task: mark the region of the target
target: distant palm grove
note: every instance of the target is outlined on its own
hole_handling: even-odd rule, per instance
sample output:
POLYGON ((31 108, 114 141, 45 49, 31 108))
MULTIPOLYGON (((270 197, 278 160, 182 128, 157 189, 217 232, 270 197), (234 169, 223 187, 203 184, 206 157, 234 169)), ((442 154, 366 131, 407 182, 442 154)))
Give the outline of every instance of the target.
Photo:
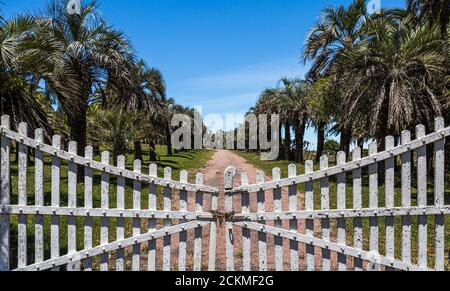
MULTIPOLYGON (((340 136, 340 144, 327 143, 337 149, 348 152, 355 141, 360 145, 375 138, 383 147, 383 138, 388 135, 400 136, 402 130, 412 129, 419 124, 425 124, 430 132, 436 117, 444 116, 450 121, 450 2, 446 0, 407 0, 404 9, 383 10, 379 13, 369 14, 366 0, 356 0, 348 7, 327 7, 307 37, 301 59, 311 69, 305 78, 282 79, 278 87, 264 90, 251 112, 258 114, 281 114, 282 158, 304 162, 305 132, 310 126, 317 130, 317 160, 324 153, 329 135, 340 136)), ((10 115, 15 129, 22 120, 34 128, 43 127, 48 141, 54 133, 77 142, 80 153, 90 143, 97 149, 106 148, 116 156, 132 149, 136 159, 142 159, 142 142, 147 143, 154 153, 155 144, 167 144, 168 155, 172 155, 171 134, 175 128, 170 127, 171 117, 179 112, 194 116, 194 110, 181 106, 166 96, 166 86, 161 71, 149 66, 137 56, 128 37, 102 20, 96 1, 84 1, 80 14, 69 14, 66 8, 67 0, 50 0, 39 13, 18 15, 10 19, 0 18, 0 113, 10 115)))

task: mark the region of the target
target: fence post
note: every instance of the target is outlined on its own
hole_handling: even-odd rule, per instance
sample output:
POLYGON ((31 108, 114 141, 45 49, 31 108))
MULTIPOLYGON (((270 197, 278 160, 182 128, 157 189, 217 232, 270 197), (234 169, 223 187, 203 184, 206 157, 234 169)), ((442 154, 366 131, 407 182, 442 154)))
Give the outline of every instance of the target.
MULTIPOLYGON (((185 271, 186 269, 186 250, 187 236, 187 232, 188 231, 184 230, 179 233, 179 266, 178 271, 185 271)), ((180 190, 179 197, 180 195, 180 211, 185 212, 189 211, 188 210, 188 192, 185 190, 180 190)), ((180 182, 183 183, 187 183, 188 181, 188 172, 186 171, 181 171, 180 174, 180 182)), ((182 222, 182 224, 186 222, 185 218, 182 222)))
MULTIPOLYGON (((418 161, 417 166, 418 173, 417 176, 418 205, 420 207, 427 207, 428 202, 427 199, 428 190, 427 179, 427 147, 425 144, 417 150, 418 161)), ((428 237, 427 233, 428 231, 427 216, 422 214, 419 218, 419 247, 418 245, 419 253, 419 266, 424 267, 428 267, 428 252, 427 247, 428 237)), ((416 139, 420 139, 426 137, 426 131, 425 126, 419 125, 416 129, 416 139)))
MULTIPOLYGON (((402 198, 402 208, 411 207, 411 151, 407 151, 406 153, 402 154, 401 158, 402 164, 401 178, 402 198)), ((411 264, 411 216, 406 216, 402 217, 402 260, 406 263, 411 264)), ((402 131, 401 142, 403 146, 411 142, 411 131, 402 131)))
MULTIPOLYGON (((19 197, 18 201, 18 205, 23 206, 27 206, 27 174, 28 152, 28 147, 22 143, 18 143, 18 193, 19 197)), ((18 220, 18 266, 19 268, 27 266, 27 215, 20 214, 18 220)), ((25 123, 20 123, 19 128, 19 134, 23 136, 28 136, 28 125, 25 123)))
MULTIPOLYGON (((251 232, 249 228, 244 227, 242 230, 243 248, 243 271, 251 271, 251 232)), ((249 193, 243 191, 241 200, 242 208, 242 214, 250 214, 250 206, 249 193)), ((241 173, 241 186, 249 186, 249 179, 247 173, 241 173)))
MULTIPOLYGON (((275 239, 275 257, 276 271, 283 271, 284 266, 283 265, 283 240, 281 237, 275 236, 274 241, 275 239)), ((273 190, 274 208, 275 213, 282 213, 282 189, 279 187, 273 190)), ((272 173, 272 177, 273 181, 277 181, 281 180, 281 172, 280 168, 274 168, 272 173)), ((282 221, 278 218, 274 223, 275 228, 282 229, 282 221)))
MULTIPOLYGON (((2 135, 1 138, 1 170, 0 177, 1 179, 0 184, 1 188, 0 193, 1 197, 0 201, 1 203, 1 207, 3 207, 10 204, 10 140, 2 135)), ((0 271, 9 271, 10 267, 10 218, 9 214, 1 214, 0 235, 0 271)), ((10 117, 5 115, 1 117, 1 126, 9 131, 10 128, 10 117)))
MULTIPOLYGON (((258 235, 259 245, 259 271, 267 271, 267 235, 265 232, 265 227, 259 231, 258 235)), ((265 182, 265 175, 263 171, 257 171, 256 176, 256 183, 261 186, 261 190, 257 194, 258 213, 265 213, 266 209, 265 194, 264 188, 262 186, 265 182)), ((261 224, 265 224, 265 220, 261 218, 261 224)))
MULTIPOLYGON (((326 177, 320 180, 321 194, 321 206, 322 210, 330 210, 329 183, 329 179, 330 178, 326 177)), ((331 254, 329 249, 322 249, 322 271, 331 271, 331 259, 330 254, 331 254)), ((330 219, 326 218, 321 220, 322 228, 322 239, 327 242, 331 242, 330 231, 330 219)), ((322 156, 320 160, 320 170, 324 170, 328 169, 329 163, 327 156, 322 156)))
MULTIPOLYGON (((299 264, 298 259, 299 261, 298 248, 298 242, 290 240, 290 253, 291 267, 291 271, 299 271, 299 264)), ((290 185, 288 189, 289 201, 289 211, 296 212, 298 209, 297 184, 293 185, 290 185)), ((295 178, 297 175, 297 169, 296 165, 292 164, 288 166, 288 178, 295 178)), ((289 223, 289 227, 291 231, 298 232, 298 219, 292 219, 289 223)))
MULTIPOLYGON (((434 148, 435 154, 435 184, 434 188, 435 196, 435 207, 443 207, 445 203, 445 144, 446 140, 443 138, 435 143, 434 148)), ((436 240, 435 244, 436 249, 435 256, 436 256, 435 269, 438 271, 444 271, 445 267, 445 228, 444 230, 445 219, 444 215, 438 215, 435 217, 436 227, 435 231, 436 233, 436 240)), ((444 129, 445 126, 443 118, 437 118, 435 122, 435 131, 436 133, 444 129)))
MULTIPOLYGON (((121 177, 117 177, 117 208, 125 211, 125 187, 126 183, 125 178, 121 177)), ((125 250, 122 248, 118 250, 117 249, 116 268, 117 271, 125 271, 125 250)), ((121 240, 125 238, 124 221, 124 217, 118 217, 117 220, 117 229, 116 231, 118 240, 121 240)), ((121 169, 125 169, 125 165, 126 161, 125 156, 119 156, 117 159, 117 167, 121 169)))
MULTIPOLYGON (((200 226, 195 229, 194 253, 194 271, 202 271, 202 241, 203 227, 200 226)), ((199 191, 196 194, 196 201, 195 212, 198 213, 202 213, 203 211, 203 193, 199 191)), ((196 185, 201 186, 205 185, 204 184, 204 178, 203 174, 197 174, 196 177, 196 185)))
MULTIPOLYGON (((346 207, 346 174, 343 170, 337 177, 337 206, 338 210, 345 211, 346 207)), ((347 245, 346 240, 346 218, 339 218, 337 223, 338 225, 338 235, 337 242, 342 245, 347 245)), ((347 271, 347 258, 344 254, 338 253, 338 265, 339 271, 347 271)), ((339 152, 337 156, 337 162, 338 166, 343 166, 346 162, 346 152, 339 152)))
MULTIPOLYGON (((362 209, 362 186, 361 181, 362 171, 359 165, 358 168, 353 171, 353 207, 356 211, 362 209)), ((358 217, 354 219, 354 247, 359 250, 363 250, 363 237, 362 218, 358 217)), ((359 258, 354 258, 354 265, 355 271, 363 271, 363 261, 359 258)), ((353 156, 353 161, 357 161, 361 159, 362 155, 361 148, 358 147, 354 149, 353 156)))
MULTIPOLYGON (((77 164, 69 160, 68 171, 68 206, 72 208, 77 208, 77 164)), ((68 216, 68 250, 69 254, 74 253, 78 250, 76 245, 77 241, 76 220, 76 216, 68 216)), ((67 265, 67 271, 80 271, 80 266, 79 262, 73 262, 67 265)), ((69 142, 69 154, 77 155, 77 142, 69 142)))
MULTIPOLYGON (((101 176, 101 208, 105 210, 109 208, 109 187, 110 177, 107 172, 103 172, 101 176)), ((107 245, 109 242, 109 218, 105 217, 102 217, 100 223, 101 228, 100 231, 100 245, 107 245)), ((109 271, 109 253, 105 253, 100 256, 100 271, 109 271)), ((110 156, 109 152, 103 152, 101 156, 101 160, 103 165, 108 166, 110 163, 110 156)))
MULTIPOLYGON (((379 169, 377 160, 369 166, 369 207, 376 210, 379 206, 378 187, 378 173, 379 169)), ((370 218, 370 251, 374 253, 374 255, 379 254, 379 219, 375 216, 370 218)), ((375 141, 369 145, 369 155, 372 156, 376 155, 378 152, 378 143, 375 141)), ((374 271, 380 271, 380 265, 370 261, 369 266, 369 270, 374 271)))
MULTIPOLYGON (((227 267, 227 271, 234 271, 235 268, 234 263, 234 245, 233 224, 231 221, 227 221, 226 224, 225 237, 226 235, 226 253, 227 267)), ((233 187, 233 180, 236 175, 237 171, 235 167, 230 167, 225 170, 224 184, 225 190, 231 190, 233 187)), ((225 202, 225 212, 230 213, 233 211, 233 193, 226 193, 225 202)))

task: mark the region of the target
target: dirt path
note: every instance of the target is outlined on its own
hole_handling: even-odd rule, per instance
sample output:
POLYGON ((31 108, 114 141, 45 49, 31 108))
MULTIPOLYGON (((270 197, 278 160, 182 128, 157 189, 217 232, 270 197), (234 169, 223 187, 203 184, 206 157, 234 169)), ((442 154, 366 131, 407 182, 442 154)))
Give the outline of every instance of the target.
MULTIPOLYGON (((224 173, 227 167, 232 166, 236 167, 237 171, 237 175, 234 181, 235 186, 239 186, 241 173, 246 172, 249 177, 249 182, 253 185, 256 181, 256 174, 258 169, 243 158, 229 151, 223 150, 219 150, 213 157, 201 172, 205 175, 205 182, 209 185, 214 186, 220 189, 224 189, 224 173)), ((226 269, 225 245, 225 228, 220 228, 217 240, 218 245, 217 256, 217 269, 222 270, 226 269)), ((242 269, 242 230, 237 227, 234 228, 235 242, 236 266, 237 271, 242 269)), ((275 258, 274 249, 274 237, 268 236, 267 242, 268 250, 267 252, 269 269, 273 269, 275 265, 274 258, 275 258)), ((274 207, 272 192, 268 191, 266 194, 266 211, 273 211, 274 207)), ((289 242, 286 241, 284 247, 284 255, 285 269, 289 270, 289 242)), ((253 192, 250 196, 250 206, 251 212, 257 212, 257 201, 256 196, 253 192)), ((283 210, 288 210, 288 196, 287 189, 283 189, 282 196, 282 204, 283 210)), ((238 194, 233 200, 234 210, 239 213, 241 209, 241 200, 238 194)), ((224 212, 225 197, 222 191, 219 196, 219 210, 224 212)), ((252 264, 252 268, 258 270, 258 256, 252 254, 252 264)), ((252 243, 252 253, 257 254, 258 243, 252 243)), ((254 242, 258 241, 257 233, 252 233, 251 241, 254 242)), ((300 231, 304 230, 304 227, 300 222, 298 226, 300 231)), ((288 228, 288 220, 282 226, 288 228)), ((266 181, 270 181, 272 177, 266 176, 266 181)), ((299 252, 301 257, 304 250, 300 249, 299 252)), ((268 222, 268 224, 273 226, 273 222, 268 222)), ((302 204, 299 198, 299 207, 302 204)))

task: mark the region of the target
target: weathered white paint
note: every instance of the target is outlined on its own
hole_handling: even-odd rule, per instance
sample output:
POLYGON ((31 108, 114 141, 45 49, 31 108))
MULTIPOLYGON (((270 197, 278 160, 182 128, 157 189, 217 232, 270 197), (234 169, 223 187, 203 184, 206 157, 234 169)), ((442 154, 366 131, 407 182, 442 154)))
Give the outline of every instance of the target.
MULTIPOLYGON (((411 152, 408 152, 401 155, 402 169, 401 177, 402 199, 402 207, 406 208, 411 206, 411 152)), ((407 215, 402 218, 402 260, 407 263, 411 263, 411 216, 407 215)), ((403 145, 408 144, 411 140, 411 135, 410 131, 402 131, 401 141, 403 145)))
MULTIPOLYGON (((281 237, 275 236, 274 241, 275 239, 275 267, 276 271, 283 271, 283 240, 281 237)), ((278 188, 273 190, 274 208, 274 212, 282 212, 282 189, 278 188)), ((280 168, 274 168, 272 172, 272 177, 273 181, 277 181, 281 180, 281 172, 280 168)), ((282 228, 282 219, 276 219, 273 225, 277 228, 282 228)))
MULTIPOLYGON (((133 184, 133 210, 141 210, 141 190, 142 186, 140 182, 134 179, 133 184)), ((140 260, 141 246, 142 245, 138 244, 133 245, 132 268, 133 271, 140 271, 140 260)), ((140 217, 135 217, 133 220, 133 236, 137 236, 141 234, 141 221, 140 217)), ((142 169, 142 162, 138 160, 134 160, 134 172, 141 173, 142 169)))
MULTIPOLYGON (((90 209, 88 208, 93 208, 93 170, 85 166, 84 171, 84 196, 85 208, 90 209)), ((92 248, 93 244, 92 240, 93 240, 92 226, 93 224, 92 218, 87 215, 84 219, 84 246, 86 250, 92 248)), ((85 155, 86 159, 93 160, 93 147, 88 145, 85 149, 85 155)), ((87 258, 84 262, 84 271, 92 271, 92 260, 87 258)))
MULTIPOLYGON (((68 169, 68 207, 77 208, 77 165, 69 160, 68 169)), ((77 221, 75 216, 71 215, 68 218, 68 254, 76 253, 77 249, 77 238, 76 223, 77 221)), ((80 266, 79 262, 73 262, 67 265, 67 271, 80 271, 80 266)), ((75 155, 77 154, 77 142, 69 142, 69 153, 75 155)))
MULTIPOLYGON (((242 229, 243 243, 243 271, 251 271, 251 230, 245 227, 242 229)), ((249 193, 243 192, 241 197, 242 211, 243 214, 246 215, 250 214, 250 208, 249 193)), ((246 186, 249 184, 249 179, 247 173, 241 173, 241 185, 246 186)))
MULTIPOLYGON (((298 246, 298 242, 294 241, 290 241, 290 258, 291 262, 290 266, 292 271, 299 271, 299 261, 298 246)), ((297 191, 297 185, 289 185, 288 192, 289 198, 289 211, 297 211, 298 207, 297 202, 298 202, 297 191)), ((291 179, 297 175, 297 169, 296 165, 292 164, 288 166, 288 175, 291 179)), ((290 219, 290 231, 298 231, 298 222, 297 218, 290 219)))
MULTIPOLYGON (((259 271, 268 271, 267 264, 267 236, 265 232, 263 227, 258 233, 258 238, 259 244, 258 242, 259 260, 259 271)), ((260 212, 266 212, 265 192, 260 190, 257 194, 257 198, 258 210, 260 212)), ((263 171, 257 171, 256 176, 256 180, 258 184, 264 184, 265 180, 265 175, 263 171)), ((266 222, 264 220, 260 220, 261 224, 263 224, 266 222)))
MULTIPOLYGON (((117 177, 117 208, 122 211, 125 210, 125 186, 126 180, 122 177, 117 177)), ((117 250, 116 261, 116 271, 125 271, 125 249, 121 248, 117 250)), ((123 240, 125 237, 124 222, 125 222, 123 217, 119 217, 116 221, 117 221, 116 228, 117 240, 123 240)), ((123 156, 119 156, 117 159, 117 167, 120 168, 125 169, 126 158, 123 156)))
MULTIPOLYGON (((61 162, 59 158, 55 156, 52 156, 52 166, 51 189, 51 207, 60 207, 60 172, 61 162)), ((60 240, 60 216, 53 215, 51 219, 51 258, 54 259, 58 258, 60 255, 60 248, 59 244, 60 240)), ((52 147, 56 149, 61 149, 61 136, 54 136, 52 140, 52 147)), ((54 268, 55 271, 59 270, 59 268, 54 268)))
MULTIPOLYGON (((27 174, 28 152, 28 147, 20 143, 18 145, 18 206, 27 206, 27 174)), ((18 268, 27 266, 27 215, 20 214, 18 218, 18 268)), ((19 126, 19 133, 24 136, 27 136, 28 132, 28 125, 25 123, 21 123, 19 126)))
MULTIPOLYGON (((353 208, 358 210, 362 208, 362 183, 361 179, 362 173, 361 168, 356 168, 358 169, 353 170, 353 208)), ((362 218, 354 218, 353 222, 354 232, 354 246, 356 249, 363 250, 363 235, 362 218)), ((361 160, 362 154, 361 148, 358 147, 353 150, 353 161, 355 162, 361 160)), ((359 271, 363 270, 363 262, 360 258, 355 258, 354 263, 354 267, 355 271, 359 271)))
MULTIPOLYGON (((171 271, 171 244, 172 236, 165 236, 163 243, 163 271, 171 271)), ((165 187, 164 192, 164 211, 171 211, 172 207, 172 191, 170 187, 165 187)), ((169 166, 164 169, 164 179, 168 180, 172 180, 172 170, 169 166)), ((164 219, 164 227, 167 228, 171 226, 171 219, 164 219)))
MULTIPOLYGON (((187 235, 187 231, 182 231, 179 235, 179 271, 186 271, 186 251, 187 235)), ((188 210, 188 192, 184 190, 181 190, 179 196, 180 194, 180 211, 183 212, 187 212, 188 210)), ((189 182, 188 181, 188 172, 183 170, 180 174, 180 182, 185 183, 189 182)), ((182 220, 182 224, 186 222, 186 220, 182 220)))
MULTIPOLYGON (((379 208, 378 183, 378 173, 379 169, 377 161, 369 166, 369 207, 375 209, 379 208)), ((379 253, 379 222, 377 216, 372 216, 370 219, 370 236, 369 240, 370 250, 375 253, 379 253)), ((376 155, 378 152, 378 143, 375 141, 369 145, 369 155, 372 156, 376 155)), ((374 264, 370 264, 369 269, 372 271, 379 271, 379 265, 375 263, 374 264)))
MULTIPOLYGON (((306 193, 305 198, 305 208, 308 212, 314 210, 314 181, 310 181, 305 184, 305 189, 306 193)), ((313 244, 306 244, 307 262, 307 271, 315 271, 315 249, 313 244)), ((314 220, 308 219, 306 222, 306 235, 310 237, 314 237, 314 220)), ((305 172, 307 175, 314 172, 314 165, 313 161, 306 161, 305 172)))
MULTIPOLYGON (((226 249, 227 271, 235 271, 234 256, 234 245, 233 222, 229 221, 231 222, 226 222, 226 227, 225 231, 226 239, 226 249)), ((224 184, 225 190, 229 190, 233 188, 233 180, 237 173, 236 167, 230 167, 226 169, 224 177, 224 184)), ((225 212, 230 213, 233 211, 233 196, 229 194, 226 194, 225 201, 225 212)))
MULTIPOLYGON (((200 226, 195 229, 194 253, 194 271, 201 271, 202 269, 202 244, 203 228, 200 226)), ((203 211, 203 193, 201 192, 197 192, 196 195, 196 210, 194 210, 198 213, 202 213, 203 211)), ((204 183, 204 178, 203 174, 197 174, 196 177, 196 184, 199 185, 203 185, 204 183)))
MULTIPOLYGON (((418 206, 423 207, 427 206, 427 196, 428 192, 427 177, 427 149, 426 145, 422 145, 417 151, 418 160, 417 165, 417 169, 418 173, 417 180, 418 206)), ((419 216, 419 243, 418 247, 419 255, 419 265, 422 267, 426 267, 428 264, 428 249, 427 251, 428 236, 427 234, 428 230, 427 217, 424 215, 419 216)), ((426 136, 426 131, 425 126, 421 125, 416 127, 416 138, 420 139, 426 136)))
MULTIPOLYGON (((435 206, 439 207, 443 207, 445 203, 445 139, 436 142, 434 146, 435 170, 435 182, 434 186, 435 198, 435 206)), ((435 218, 436 228, 435 249, 436 247, 435 256, 436 260, 435 265, 435 269, 438 271, 445 271, 445 219, 444 215, 437 215, 435 218)), ((437 118, 435 122, 435 132, 438 132, 444 129, 445 126, 443 118, 437 118)))
MULTIPOLYGON (((110 177, 107 172, 103 172, 101 176, 101 209, 109 209, 109 185, 110 177)), ((102 217, 100 221, 100 244, 103 246, 109 244, 109 217, 102 217)), ((100 271, 109 271, 109 252, 105 252, 100 255, 100 271)), ((101 156, 102 164, 108 165, 110 162, 110 154, 107 152, 103 152, 101 156)))
MULTIPOLYGON (((42 151, 36 150, 35 153, 35 202, 36 206, 44 206, 44 156, 42 151)), ((43 215, 35 215, 35 262, 38 263, 43 262, 44 258, 44 219, 43 215)), ((44 135, 42 129, 37 129, 35 132, 35 137, 36 141, 40 142, 44 142, 44 135)))
MULTIPOLYGON (((337 210, 342 211, 346 209, 346 173, 342 173, 337 176, 337 210)), ((346 218, 338 218, 337 223, 338 228, 337 241, 338 244, 345 245, 347 244, 346 239, 346 218)), ((339 271, 347 271, 347 259, 346 254, 338 253, 338 267, 339 271)), ((337 155, 337 162, 338 166, 343 166, 346 162, 346 152, 339 152, 337 155)))
MULTIPOLYGON (((10 204, 10 145, 10 139, 1 134, 1 154, 0 177, 0 201, 2 206, 10 204)), ((0 271, 6 271, 10 269, 10 216, 3 214, 0 217, 1 220, 0 225, 0 271)), ((5 115, 1 117, 1 127, 10 130, 10 117, 5 115)))
MULTIPOLYGON (((148 271, 156 271, 156 240, 153 239, 148 241, 148 271)), ((156 184, 149 184, 149 211, 157 211, 157 188, 156 184)), ((158 174, 157 171, 157 164, 151 164, 149 169, 149 173, 150 177, 156 178, 158 174)), ((149 219, 149 232, 152 232, 156 230, 157 224, 156 219, 153 218, 149 219)))
MULTIPOLYGON (((321 194, 321 206, 322 210, 329 210, 330 208, 329 178, 327 177, 320 180, 321 194)), ((326 249, 322 249, 322 271, 331 271, 331 255, 330 250, 326 249)), ((321 220, 322 228, 322 239, 326 241, 331 241, 330 230, 330 220, 327 218, 321 220)), ((327 155, 320 158, 320 166, 321 170, 327 169, 329 163, 327 155)))
MULTIPOLYGON (((395 205, 395 199, 394 195, 395 187, 395 161, 393 156, 392 158, 385 160, 385 190, 386 208, 393 208, 395 205)), ((395 230, 394 226, 395 222, 393 216, 388 216, 385 221, 386 227, 386 256, 389 258, 395 258, 395 230)), ((395 146, 395 141, 394 137, 390 136, 385 139, 386 148, 386 152, 392 150, 395 146)))

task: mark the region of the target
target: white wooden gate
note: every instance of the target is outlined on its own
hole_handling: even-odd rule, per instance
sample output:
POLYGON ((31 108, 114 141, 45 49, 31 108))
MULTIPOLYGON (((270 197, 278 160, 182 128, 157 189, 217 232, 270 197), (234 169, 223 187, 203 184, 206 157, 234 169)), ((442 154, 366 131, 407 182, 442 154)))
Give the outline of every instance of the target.
POLYGON ((256 184, 249 185, 247 173, 242 173, 239 187, 234 187, 237 170, 231 166, 225 174, 226 206, 228 212, 236 213, 227 226, 227 270, 275 270, 279 271, 286 270, 385 270, 444 270, 449 250, 444 243, 450 241, 450 231, 445 229, 445 219, 449 219, 450 207, 446 205, 450 195, 445 193, 445 140, 450 134, 450 128, 444 128, 444 119, 438 118, 435 124, 435 132, 427 135, 424 126, 417 126, 415 140, 411 141, 411 132, 403 132, 400 145, 396 146, 394 137, 386 137, 386 150, 378 153, 378 146, 375 142, 370 145, 368 156, 362 157, 362 149, 356 147, 349 163, 344 152, 338 154, 336 166, 329 167, 328 157, 322 157, 319 170, 315 171, 313 161, 306 162, 305 173, 298 177, 296 165, 289 166, 289 178, 281 179, 280 169, 274 169, 272 182, 265 182, 264 172, 257 172, 256 184), (434 184, 428 185, 427 172, 427 154, 433 158, 434 174, 434 184), (401 193, 395 193, 395 173, 401 173, 400 182, 401 193), (256 195, 257 207, 252 213, 249 203, 252 195, 256 195), (384 170, 384 187, 379 187, 379 171, 384 170), (412 187, 417 188, 417 204, 412 204, 412 187), (282 210, 282 198, 286 194, 289 205, 282 210), (363 170, 367 170, 367 187, 363 187, 363 170), (273 211, 265 208, 268 198, 273 202, 273 211), (235 245, 237 235, 243 237, 240 246, 235 245), (417 170, 415 186, 412 181, 413 169, 417 170), (428 145, 434 145, 434 153, 427 153, 428 145), (237 268, 235 263, 241 255, 242 264, 237 268), (329 189, 332 178, 336 185, 336 189, 329 189), (350 176, 353 182, 349 188, 347 180, 350 176), (267 245, 271 236, 273 244, 267 245), (240 203, 236 206, 236 197, 240 203), (290 245, 283 245, 286 240, 290 245))
POLYGON ((424 126, 418 126, 414 141, 406 130, 402 135, 401 144, 394 147, 394 137, 387 137, 385 151, 378 153, 376 143, 370 145, 369 156, 363 158, 361 148, 354 149, 352 161, 348 162, 344 153, 338 153, 337 166, 329 167, 328 157, 321 158, 320 169, 315 171, 313 163, 308 160, 305 173, 299 176, 295 165, 289 166, 289 177, 282 179, 280 169, 273 169, 273 181, 265 182, 265 174, 259 171, 254 185, 249 184, 248 176, 243 172, 240 186, 234 187, 237 170, 231 166, 225 173, 225 210, 219 209, 219 189, 204 185, 202 174, 197 174, 195 184, 188 183, 188 173, 182 170, 179 181, 172 180, 172 169, 164 168, 164 177, 158 177, 157 165, 150 165, 148 174, 142 173, 142 162, 135 161, 133 170, 125 169, 125 157, 119 156, 115 167, 111 165, 109 153, 103 152, 101 161, 93 160, 93 147, 86 147, 85 157, 77 156, 77 145, 73 142, 68 143, 68 151, 63 150, 60 136, 53 137, 52 145, 45 144, 42 130, 37 129, 33 138, 29 137, 27 124, 21 123, 18 132, 11 131, 9 116, 1 118, 0 220, 0 270, 36 270, 129 270, 216 270, 216 260, 225 260, 226 270, 353 270, 444 270, 449 230, 445 230, 445 220, 449 218, 450 208, 446 203, 445 182, 445 140, 450 134, 450 128, 444 128, 444 119, 437 119, 435 132, 427 135, 424 126), (226 257, 217 257, 218 246, 216 239, 221 227, 225 227, 226 239, 225 245, 226 257), (434 170, 434 186, 427 184, 427 154, 432 155, 434 170), (51 159, 51 181, 45 181, 45 158, 51 159), (11 148, 13 142, 18 150, 16 168, 11 164, 11 148), (396 172, 401 174, 401 193, 395 193, 396 172), (84 183, 79 183, 77 167, 84 168, 84 183), (384 187, 378 186, 380 167, 384 173, 384 187), (28 157, 34 152, 34 171, 30 171, 28 157), (251 195, 256 195, 257 209, 252 210, 251 195), (60 178, 67 167, 67 183, 60 178), (367 169, 368 186, 364 187, 364 173, 367 169), (273 210, 266 207, 268 198, 273 203, 273 210), (433 153, 426 153, 429 145, 434 145, 433 153), (242 245, 236 245, 237 236, 242 237, 242 245), (351 177, 353 184, 349 187, 346 180, 351 177), (95 186, 101 194, 95 198, 95 186), (238 257, 243 266, 234 264, 238 257))
POLYGON ((93 147, 87 147, 85 157, 77 156, 77 144, 70 141, 67 152, 61 149, 61 137, 54 136, 52 145, 45 145, 42 130, 36 130, 34 138, 29 138, 27 124, 21 123, 18 134, 10 129, 10 120, 8 116, 3 116, 1 122, 1 189, 0 270, 41 271, 63 267, 69 270, 128 270, 139 271, 145 263, 147 270, 202 270, 203 229, 209 226, 211 233, 211 249, 208 269, 215 269, 215 239, 216 235, 215 217, 212 213, 217 209, 217 189, 203 185, 203 175, 197 174, 195 185, 188 183, 188 173, 182 170, 179 181, 173 181, 171 168, 164 168, 164 178, 158 178, 156 165, 150 165, 149 174, 143 174, 141 161, 135 161, 133 170, 125 169, 125 160, 123 156, 118 157, 117 166, 111 166, 109 153, 103 152, 101 161, 93 161, 93 147), (44 184, 44 156, 50 156, 52 160, 51 173, 51 201, 45 201, 44 184), (29 150, 34 150, 35 159, 34 182, 34 193, 28 191, 33 185, 28 185, 33 178, 27 169, 29 150), (80 165, 84 168, 84 206, 78 204, 83 194, 78 191, 77 169, 80 165), (13 174, 10 159, 11 142, 15 142, 18 148, 17 174, 13 174), (101 195, 100 201, 95 201, 93 189, 96 183, 94 172, 98 172, 101 195), (187 248, 189 232, 193 232, 193 258, 189 261, 187 248), (68 178, 67 185, 61 182, 62 162, 67 163, 68 178), (17 175, 17 189, 12 189, 11 175, 17 175), (211 212, 207 213, 203 212, 203 204, 207 198, 211 212), (62 202, 61 195, 63 187, 67 187, 67 200, 62 202), (50 241, 45 241, 45 228, 50 228, 50 241), (126 195, 132 195, 132 205, 126 205, 126 195), (117 181, 114 194, 110 182, 113 178, 117 181), (147 209, 142 209, 144 195, 147 195, 147 209), (174 194, 178 195, 178 205, 172 205, 174 194), (50 244, 50 253, 45 253, 45 245, 50 244), (29 250, 34 250, 34 258, 30 258, 29 250), (174 263, 174 252, 176 250, 178 262, 174 263), (63 245, 68 247, 64 254, 61 249, 63 245), (132 181, 131 187, 127 187, 127 180, 132 181), (131 225, 130 230, 127 237, 127 225, 131 225), (10 238, 14 229, 14 240, 10 238), (188 205, 194 205, 189 212, 188 205), (100 237, 95 245, 95 237, 100 237), (12 203, 13 197, 18 203, 12 203), (177 250, 173 249, 176 241, 177 250), (80 239, 84 247, 80 247, 80 239), (14 198, 11 193, 17 193, 14 198), (126 262, 131 260, 131 266, 126 262), (34 229, 29 228, 34 224, 34 229))

